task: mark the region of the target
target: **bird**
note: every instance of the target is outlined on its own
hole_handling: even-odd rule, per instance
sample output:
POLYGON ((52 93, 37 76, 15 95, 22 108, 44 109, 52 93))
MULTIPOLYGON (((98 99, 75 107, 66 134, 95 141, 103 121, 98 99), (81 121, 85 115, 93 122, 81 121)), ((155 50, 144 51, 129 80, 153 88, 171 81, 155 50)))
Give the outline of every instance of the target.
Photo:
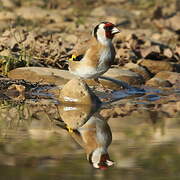
POLYGON ((97 82, 99 83, 98 78, 100 76, 106 72, 109 69, 115 58, 115 49, 113 45, 112 40, 115 34, 119 33, 120 31, 113 23, 109 22, 102 22, 95 26, 95 27, 92 32, 92 36, 90 39, 78 44, 73 48, 71 57, 69 60, 69 71, 73 74, 81 78, 86 79, 93 79, 97 82))
POLYGON ((91 113, 90 109, 83 106, 84 107, 78 106, 74 106, 60 105, 58 108, 60 117, 58 121, 57 126, 67 131, 72 138, 85 150, 86 156, 89 163, 95 168, 104 170, 113 165, 114 163, 110 158, 108 151, 108 147, 109 147, 112 141, 112 133, 110 127, 107 122, 99 113, 91 113), (74 113, 76 116, 75 118, 70 120, 69 117, 73 116, 74 113))
POLYGON ((89 120, 80 128, 78 130, 81 136, 83 143, 83 147, 85 150, 86 151, 87 159, 94 168, 102 169, 102 170, 106 169, 114 164, 114 162, 110 159, 108 151, 108 148, 112 141, 112 133, 110 128, 107 122, 99 116, 94 115, 92 116, 91 116, 89 120))
POLYGON ((101 169, 104 170, 113 165, 114 165, 114 163, 110 158, 108 151, 108 148, 112 141, 112 133, 110 128, 108 124, 104 119, 98 117, 98 116, 92 115, 85 124, 80 127, 76 128, 78 129, 73 129, 68 126, 63 127, 63 129, 67 130, 73 139, 85 150, 87 159, 92 166, 97 169, 101 169))

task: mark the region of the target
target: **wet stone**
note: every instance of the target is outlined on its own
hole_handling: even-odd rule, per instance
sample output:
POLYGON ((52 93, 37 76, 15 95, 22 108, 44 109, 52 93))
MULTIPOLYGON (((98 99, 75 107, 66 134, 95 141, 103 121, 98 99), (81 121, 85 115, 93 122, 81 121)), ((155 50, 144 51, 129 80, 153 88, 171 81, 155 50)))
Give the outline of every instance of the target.
POLYGON ((82 79, 78 78, 75 78, 71 80, 66 84, 65 84, 61 91, 60 90, 59 100, 61 103, 78 104, 91 105, 95 105, 100 102, 99 98, 93 93, 86 83, 82 79))
POLYGON ((158 73, 157 73, 155 77, 158 78, 159 78, 163 80, 167 80, 172 84, 174 85, 175 84, 179 82, 180 80, 180 73, 175 72, 163 71, 158 73))
POLYGON ((162 79, 155 77, 151 79, 146 82, 147 87, 148 86, 161 87, 172 87, 172 84, 167 80, 162 79))
POLYGON ((170 62, 163 61, 149 60, 144 59, 139 61, 139 65, 140 65, 148 69, 151 73, 155 74, 161 71, 173 71, 174 69, 173 63, 172 65, 170 62))

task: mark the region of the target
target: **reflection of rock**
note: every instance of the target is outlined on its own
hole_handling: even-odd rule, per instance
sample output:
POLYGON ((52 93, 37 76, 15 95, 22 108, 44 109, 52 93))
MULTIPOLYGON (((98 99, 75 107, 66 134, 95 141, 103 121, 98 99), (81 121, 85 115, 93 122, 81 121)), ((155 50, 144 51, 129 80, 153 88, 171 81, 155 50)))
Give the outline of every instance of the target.
POLYGON ((72 129, 76 129, 82 126, 88 119, 93 112, 94 110, 92 106, 86 105, 80 105, 68 106, 61 105, 57 107, 60 115, 62 119, 68 127, 72 129))
POLYGON ((107 150, 109 145, 111 144, 112 138, 111 130, 107 122, 96 115, 91 116, 94 110, 91 106, 62 106, 62 105, 58 107, 59 111, 59 114, 61 118, 65 124, 61 126, 64 129, 68 130, 69 133, 72 137, 81 147, 85 149, 87 157, 87 160, 96 168, 105 169, 109 166, 113 166, 113 161, 110 160, 109 155, 107 150))
POLYGON ((82 79, 78 78, 79 79, 75 78, 71 80, 66 84, 65 84, 60 93, 60 94, 59 98, 60 102, 72 104, 70 103, 91 105, 95 104, 100 103, 100 101, 98 97, 93 93, 86 83, 82 79))

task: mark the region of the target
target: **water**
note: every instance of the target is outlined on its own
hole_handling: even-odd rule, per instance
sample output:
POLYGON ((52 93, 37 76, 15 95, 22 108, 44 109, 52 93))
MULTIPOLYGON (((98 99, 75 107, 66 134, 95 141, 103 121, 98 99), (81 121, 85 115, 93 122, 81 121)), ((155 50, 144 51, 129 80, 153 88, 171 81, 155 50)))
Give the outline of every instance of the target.
POLYGON ((1 98, 0 107, 0 179, 5 180, 21 180, 78 179, 120 179, 135 180, 144 179, 148 180, 157 179, 161 179, 173 180, 180 179, 180 94, 178 89, 169 91, 154 89, 146 89, 144 90, 130 90, 114 92, 110 94, 101 95, 101 99, 107 100, 99 109, 86 106, 65 106, 60 104, 49 95, 41 92, 39 100, 37 94, 34 94, 32 99, 30 98, 20 102, 1 98), (97 150, 94 144, 94 136, 97 132, 101 132, 102 136, 99 141, 103 141, 108 147, 109 160, 115 163, 111 166, 107 166, 107 161, 103 161, 100 165, 105 168, 97 169, 86 159, 90 156, 90 152, 97 150), (78 129, 83 135, 81 136, 73 129, 78 129), (89 125, 84 127, 84 123, 89 125))

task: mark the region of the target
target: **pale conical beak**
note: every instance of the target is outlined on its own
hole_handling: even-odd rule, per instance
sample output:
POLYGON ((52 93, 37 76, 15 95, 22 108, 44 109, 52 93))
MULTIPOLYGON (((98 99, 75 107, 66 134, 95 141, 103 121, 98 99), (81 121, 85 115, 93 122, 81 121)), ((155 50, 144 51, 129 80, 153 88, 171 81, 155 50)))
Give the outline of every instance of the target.
POLYGON ((121 32, 118 28, 114 27, 113 28, 111 31, 112 34, 116 34, 121 32))

